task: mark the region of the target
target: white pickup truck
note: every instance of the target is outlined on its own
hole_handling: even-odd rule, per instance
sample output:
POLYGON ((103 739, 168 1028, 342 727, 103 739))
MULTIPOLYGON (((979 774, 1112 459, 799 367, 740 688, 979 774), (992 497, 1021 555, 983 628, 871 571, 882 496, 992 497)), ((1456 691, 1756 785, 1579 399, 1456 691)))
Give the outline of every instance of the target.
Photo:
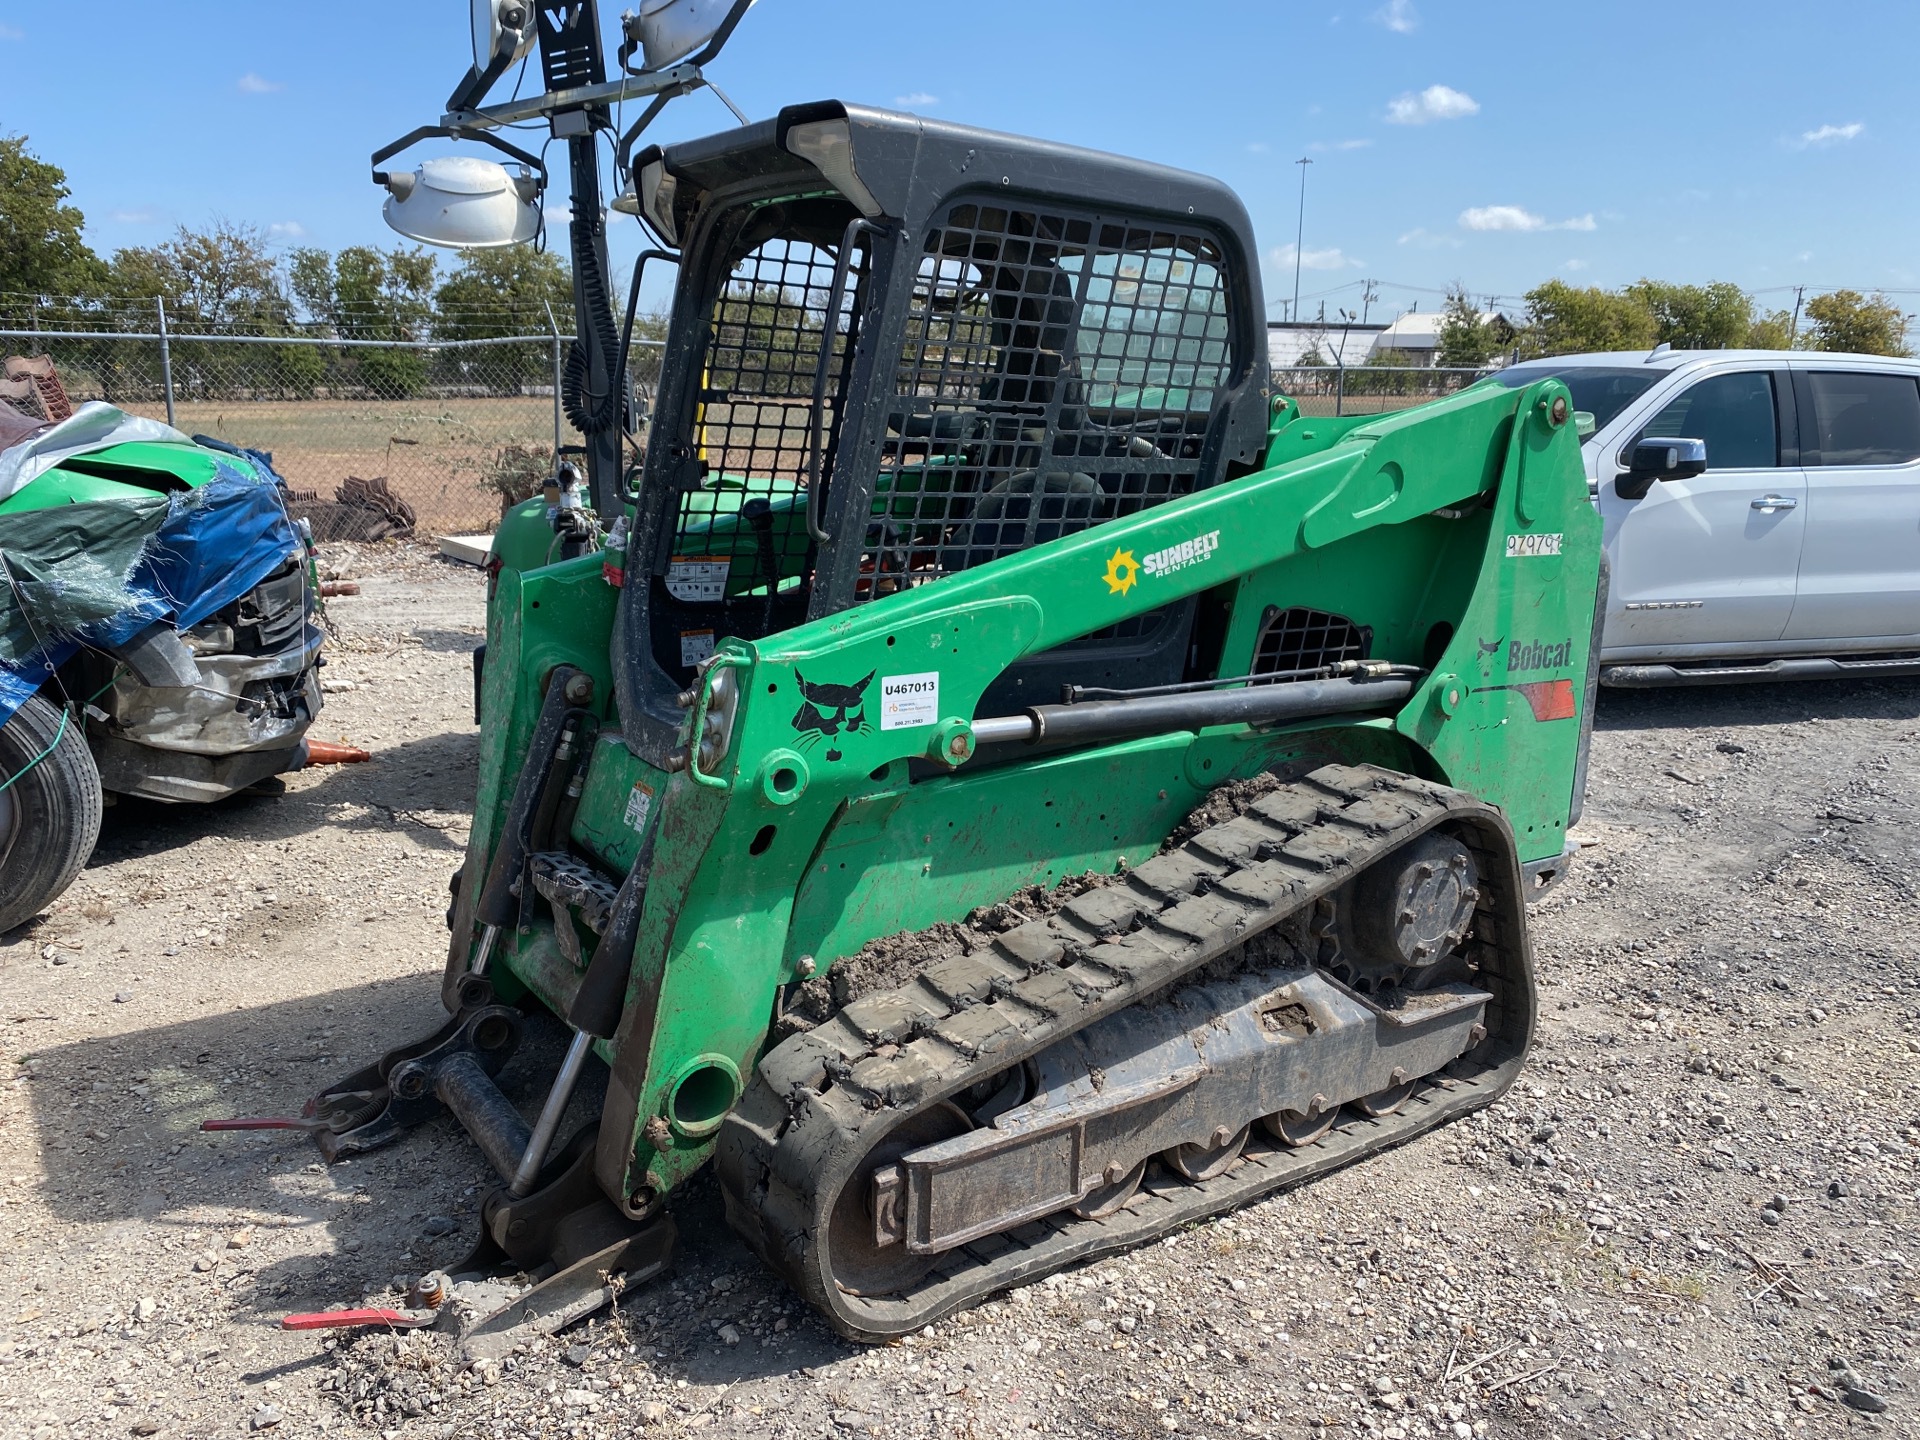
POLYGON ((1653 352, 1579 354, 1522 363, 1493 378, 1516 387, 1552 374, 1568 384, 1580 423, 1590 488, 1603 521, 1610 578, 1601 648, 1601 682, 1634 687, 1834 676, 1920 674, 1920 362, 1867 355, 1768 351, 1675 351, 1663 346, 1653 352))

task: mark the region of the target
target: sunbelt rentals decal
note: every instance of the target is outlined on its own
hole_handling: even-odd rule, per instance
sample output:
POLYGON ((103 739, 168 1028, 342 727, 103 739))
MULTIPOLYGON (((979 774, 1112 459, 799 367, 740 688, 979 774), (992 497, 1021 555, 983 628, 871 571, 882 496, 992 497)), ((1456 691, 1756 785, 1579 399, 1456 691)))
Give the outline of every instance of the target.
POLYGON ((1118 547, 1108 561, 1103 577, 1111 594, 1126 595, 1143 575, 1150 578, 1165 576, 1210 559, 1218 549, 1220 530, 1214 530, 1149 554, 1138 560, 1132 550, 1118 547))

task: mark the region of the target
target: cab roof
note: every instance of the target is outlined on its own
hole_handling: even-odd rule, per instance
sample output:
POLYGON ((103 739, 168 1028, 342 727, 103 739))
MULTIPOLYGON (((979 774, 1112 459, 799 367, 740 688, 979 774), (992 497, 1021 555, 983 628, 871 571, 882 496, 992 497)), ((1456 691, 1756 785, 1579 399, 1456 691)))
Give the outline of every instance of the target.
POLYGON ((658 158, 677 183, 674 205, 683 234, 704 196, 741 184, 768 183, 788 174, 816 186, 825 178, 858 204, 865 198, 794 151, 793 130, 822 122, 845 122, 851 172, 882 214, 920 230, 949 194, 982 188, 1110 207, 1130 215, 1157 212, 1173 217, 1210 220, 1233 234, 1252 275, 1258 253, 1247 212, 1235 192, 1218 179, 1137 159, 834 100, 786 107, 770 120, 641 153, 634 161, 635 170, 658 158))

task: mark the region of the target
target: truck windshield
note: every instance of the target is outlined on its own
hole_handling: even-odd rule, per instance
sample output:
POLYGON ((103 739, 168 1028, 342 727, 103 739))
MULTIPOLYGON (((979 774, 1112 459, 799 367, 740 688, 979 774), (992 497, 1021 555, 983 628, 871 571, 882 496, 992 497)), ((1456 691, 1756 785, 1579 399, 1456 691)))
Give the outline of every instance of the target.
POLYGON ((1665 369, 1556 365, 1551 359, 1518 365, 1497 372, 1492 378, 1508 388, 1520 388, 1543 379, 1559 379, 1568 386, 1575 411, 1592 413, 1594 432, 1602 430, 1629 404, 1666 375, 1665 369))

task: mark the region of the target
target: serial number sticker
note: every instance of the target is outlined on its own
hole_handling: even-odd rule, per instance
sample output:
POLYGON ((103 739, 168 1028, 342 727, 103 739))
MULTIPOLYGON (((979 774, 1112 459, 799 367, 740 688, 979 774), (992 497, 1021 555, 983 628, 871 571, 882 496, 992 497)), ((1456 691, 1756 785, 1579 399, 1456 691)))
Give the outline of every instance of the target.
POLYGON ((939 718, 939 672, 926 672, 917 674, 881 677, 881 727, 883 731, 935 724, 939 718))
POLYGON ((730 558, 674 557, 670 562, 666 577, 666 587, 673 598, 690 603, 716 603, 724 600, 731 562, 730 558))
POLYGON ((1514 534, 1506 537, 1505 554, 1507 558, 1523 558, 1543 556, 1557 556, 1561 554, 1564 532, 1514 534))
POLYGON ((715 653, 715 631, 707 629, 682 631, 679 636, 681 664, 685 667, 693 667, 710 658, 715 653))
POLYGON ((637 833, 643 832, 650 813, 654 797, 654 791, 642 782, 636 782, 630 791, 624 815, 624 823, 637 833))

